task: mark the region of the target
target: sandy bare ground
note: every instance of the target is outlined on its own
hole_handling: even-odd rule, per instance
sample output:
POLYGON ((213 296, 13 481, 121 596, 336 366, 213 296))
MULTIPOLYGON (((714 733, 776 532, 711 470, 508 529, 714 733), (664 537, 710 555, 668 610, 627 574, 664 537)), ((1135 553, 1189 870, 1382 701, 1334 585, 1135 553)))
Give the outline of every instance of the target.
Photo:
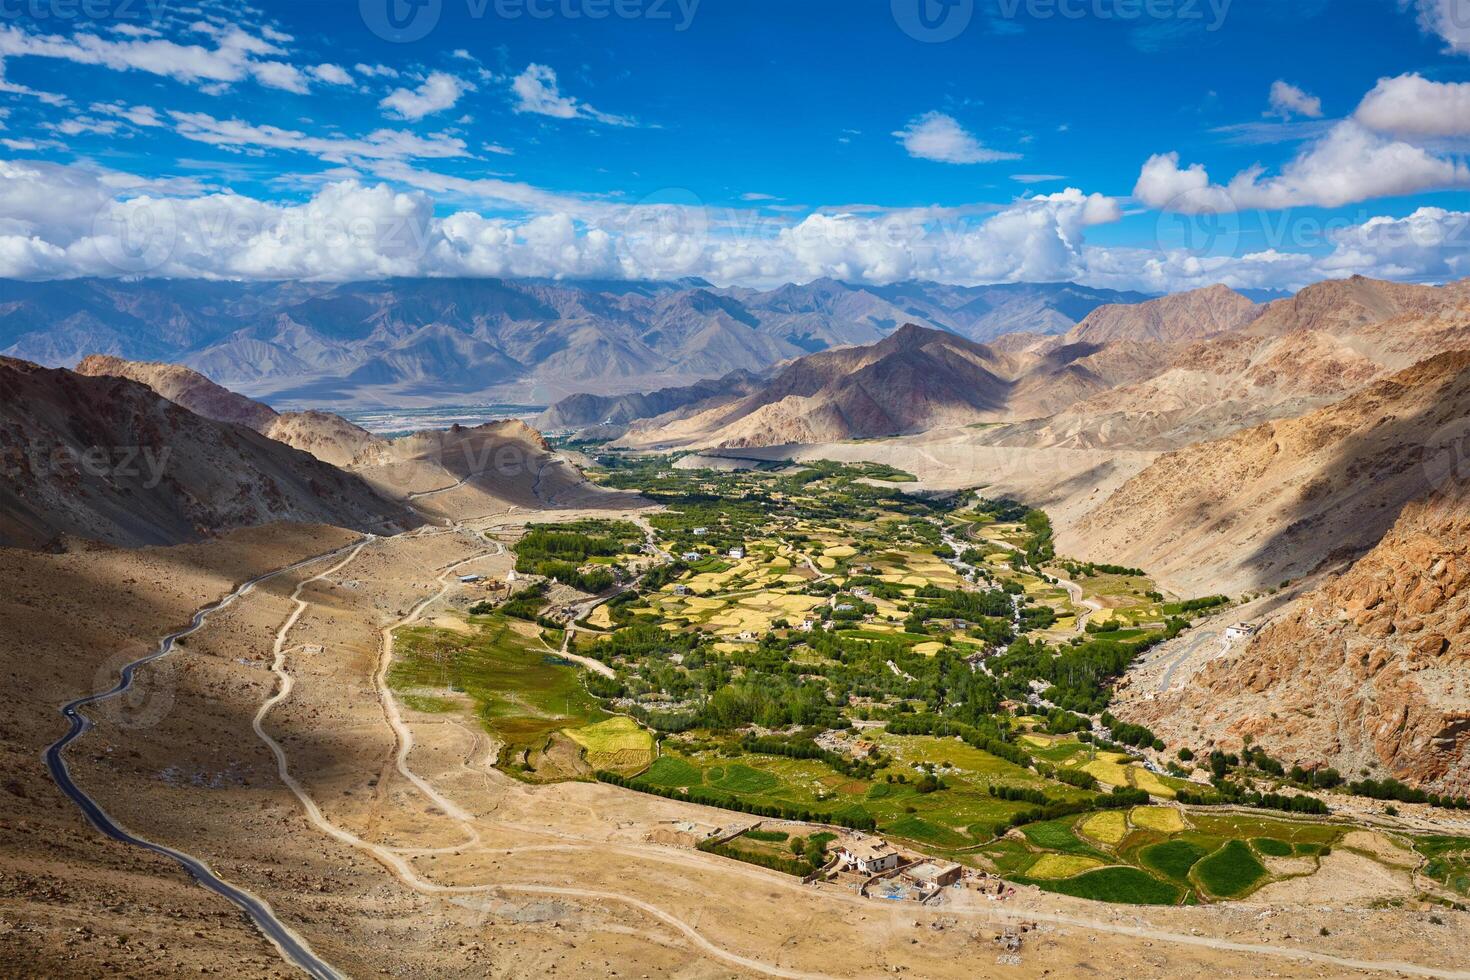
MULTIPOLYGON (((1039 922, 1010 974, 1337 976, 1365 973, 1466 976, 1467 916, 1441 912, 1444 925, 1428 925, 1426 913, 1316 895, 1261 918, 1259 907, 1146 910, 1095 905, 1028 892, 1002 907, 960 891, 936 908, 869 902, 843 890, 807 888, 784 876, 665 844, 671 820, 720 826, 738 817, 589 783, 531 788, 491 768, 494 746, 468 715, 416 715, 384 696, 385 632, 436 613, 456 595, 458 568, 502 574, 512 559, 470 529, 427 529, 424 533, 369 542, 349 557, 303 569, 236 604, 205 625, 171 664, 143 676, 141 705, 168 708, 98 725, 73 759, 78 779, 130 827, 209 860, 219 873, 262 896, 332 964, 349 975, 468 976, 871 976, 896 970, 927 977, 984 975, 996 959, 991 936, 1009 920, 1039 922)), ((279 565, 350 541, 338 531, 273 531, 240 545, 218 543, 185 556, 112 553, 94 565, 76 556, 27 556, 2 595, 8 619, 32 625, 4 639, 5 667, 17 683, 16 715, 3 721, 8 770, 22 773, 22 796, 0 791, 5 836, 0 938, 8 964, 36 964, 36 975, 148 975, 209 969, 235 976, 288 975, 287 968, 238 916, 173 870, 130 851, 108 848, 48 790, 35 753, 60 728, 47 713, 93 683, 101 637, 153 639, 265 561, 279 565), (36 656, 49 630, 66 639, 64 657, 36 656), (97 578, 92 589, 76 588, 84 572, 97 578)))

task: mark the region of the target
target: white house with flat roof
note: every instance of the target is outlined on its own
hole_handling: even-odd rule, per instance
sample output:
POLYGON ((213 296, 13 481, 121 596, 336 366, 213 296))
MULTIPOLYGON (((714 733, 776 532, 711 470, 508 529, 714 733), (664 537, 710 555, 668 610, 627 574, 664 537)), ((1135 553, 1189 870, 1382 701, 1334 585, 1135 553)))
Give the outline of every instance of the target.
POLYGON ((875 874, 897 868, 901 860, 901 855, 886 842, 880 839, 853 839, 842 843, 837 852, 840 859, 849 866, 864 874, 875 874))
POLYGON ((1235 642, 1253 637, 1261 629, 1258 625, 1250 623, 1237 623, 1227 628, 1225 635, 1227 641, 1235 642))

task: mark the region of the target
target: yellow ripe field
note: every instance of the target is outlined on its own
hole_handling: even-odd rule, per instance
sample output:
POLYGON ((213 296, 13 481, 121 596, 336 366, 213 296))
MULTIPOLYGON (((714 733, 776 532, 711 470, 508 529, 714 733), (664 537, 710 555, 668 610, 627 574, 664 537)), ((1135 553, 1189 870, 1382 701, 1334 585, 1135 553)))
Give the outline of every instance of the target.
POLYGON ((1103 866, 1102 862, 1088 857, 1051 853, 1046 853, 1025 872, 1029 877, 1053 880, 1073 877, 1087 871, 1103 866))
POLYGON ((915 645, 913 649, 915 653, 927 656, 934 656, 944 649, 945 644, 941 642, 928 642, 915 645))
POLYGON ((1156 774, 1141 766, 1133 766, 1133 785, 1153 795, 1168 799, 1174 799, 1177 795, 1175 790, 1170 787, 1156 774))
POLYGON ((613 769, 624 770, 641 768, 652 762, 655 746, 652 734, 639 726, 632 718, 618 716, 590 726, 564 731, 568 737, 586 750, 587 763, 597 769, 613 769))
POLYGON ((1081 768, 1101 781, 1113 786, 1129 786, 1126 766, 1119 764, 1118 759, 1127 757, 1115 756, 1110 760, 1107 753, 1101 753, 1097 759, 1089 762, 1081 768))
POLYGON ((1130 818, 1136 826, 1166 833, 1176 833, 1185 830, 1185 822, 1181 812, 1171 807, 1139 807, 1132 810, 1130 818))
POLYGON ((1096 841, 1109 845, 1118 845, 1127 835, 1129 830, 1126 815, 1121 811, 1114 810, 1096 813, 1085 820, 1080 826, 1082 833, 1096 841))

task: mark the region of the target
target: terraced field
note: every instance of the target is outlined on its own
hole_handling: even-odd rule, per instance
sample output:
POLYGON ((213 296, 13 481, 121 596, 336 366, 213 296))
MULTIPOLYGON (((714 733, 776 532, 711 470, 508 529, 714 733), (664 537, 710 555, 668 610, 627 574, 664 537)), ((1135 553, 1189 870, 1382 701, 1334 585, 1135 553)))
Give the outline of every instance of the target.
POLYGON ((1334 845, 1352 832, 1350 827, 1325 823, 1291 822, 1262 817, 1185 812, 1173 807, 1149 806, 1123 811, 1108 811, 1028 825, 977 851, 987 866, 1014 879, 1068 895, 1120 903, 1169 904, 1243 899, 1274 881, 1315 872, 1334 845), (1272 859, 1287 859, 1273 872, 1269 866, 1272 859))
POLYGON ((996 800, 987 791, 991 784, 1039 787, 1045 783, 1032 772, 958 742, 922 737, 881 736, 878 740, 884 754, 893 753, 894 763, 867 779, 854 779, 817 760, 792 759, 718 749, 689 750, 676 738, 665 739, 662 756, 643 778, 657 787, 703 788, 729 794, 754 805, 795 806, 823 813, 872 816, 883 833, 943 850, 963 849, 992 839, 995 828, 1026 808, 1025 804, 996 800), (920 792, 916 760, 942 768, 944 789, 920 792))
POLYGON ((630 719, 611 716, 587 691, 575 666, 548 652, 529 625, 497 615, 471 618, 472 634, 427 627, 402 630, 398 635, 398 656, 389 674, 389 683, 408 708, 438 712, 462 710, 472 713, 500 746, 498 765, 519 777, 541 781, 583 776, 598 768, 632 772, 646 767, 654 752, 653 736, 630 719))

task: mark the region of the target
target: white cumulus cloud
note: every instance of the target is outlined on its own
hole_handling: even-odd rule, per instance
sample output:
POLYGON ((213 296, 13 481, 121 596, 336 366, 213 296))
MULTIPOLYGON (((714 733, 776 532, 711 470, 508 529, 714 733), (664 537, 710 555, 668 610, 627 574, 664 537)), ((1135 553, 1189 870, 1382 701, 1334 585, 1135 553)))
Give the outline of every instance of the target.
POLYGON ((456 105, 462 96, 476 87, 471 83, 445 72, 433 72, 416 89, 398 87, 380 102, 380 106, 394 117, 406 120, 419 120, 428 115, 446 110, 456 105))
POLYGON ((511 89, 516 99, 514 106, 515 112, 543 115, 561 119, 587 119, 609 125, 622 126, 637 125, 632 119, 603 112, 571 96, 562 94, 555 70, 545 65, 533 63, 511 81, 511 89))
POLYGON ((1384 78, 1364 97, 1353 116, 1356 121, 1373 130, 1407 138, 1424 138, 1470 136, 1470 83, 1445 83, 1430 81, 1415 73, 1389 78, 1384 78))
POLYGON ((952 117, 936 111, 931 111, 911 120, 906 127, 894 133, 911 157, 953 164, 970 164, 1020 159, 1021 155, 987 148, 952 117))
POLYGON ((1205 168, 1197 163, 1181 170, 1177 153, 1154 155, 1143 165, 1133 196, 1147 206, 1186 213, 1220 213, 1248 209, 1277 209, 1307 206, 1335 207, 1371 199, 1470 186, 1470 170, 1463 160, 1378 134, 1355 121, 1349 120, 1336 124, 1326 135, 1311 143, 1274 175, 1257 165, 1237 174, 1225 185, 1212 184, 1205 168))
POLYGON ((1427 32, 1436 34, 1445 40, 1448 51, 1463 54, 1470 54, 1470 17, 1467 13, 1465 0, 1413 0, 1418 13, 1420 24, 1427 32))
POLYGON ((1283 80, 1277 80, 1272 86, 1269 95, 1269 115, 1277 116, 1284 120, 1299 116, 1315 119, 1323 117, 1321 98, 1310 95, 1302 89, 1283 80))

